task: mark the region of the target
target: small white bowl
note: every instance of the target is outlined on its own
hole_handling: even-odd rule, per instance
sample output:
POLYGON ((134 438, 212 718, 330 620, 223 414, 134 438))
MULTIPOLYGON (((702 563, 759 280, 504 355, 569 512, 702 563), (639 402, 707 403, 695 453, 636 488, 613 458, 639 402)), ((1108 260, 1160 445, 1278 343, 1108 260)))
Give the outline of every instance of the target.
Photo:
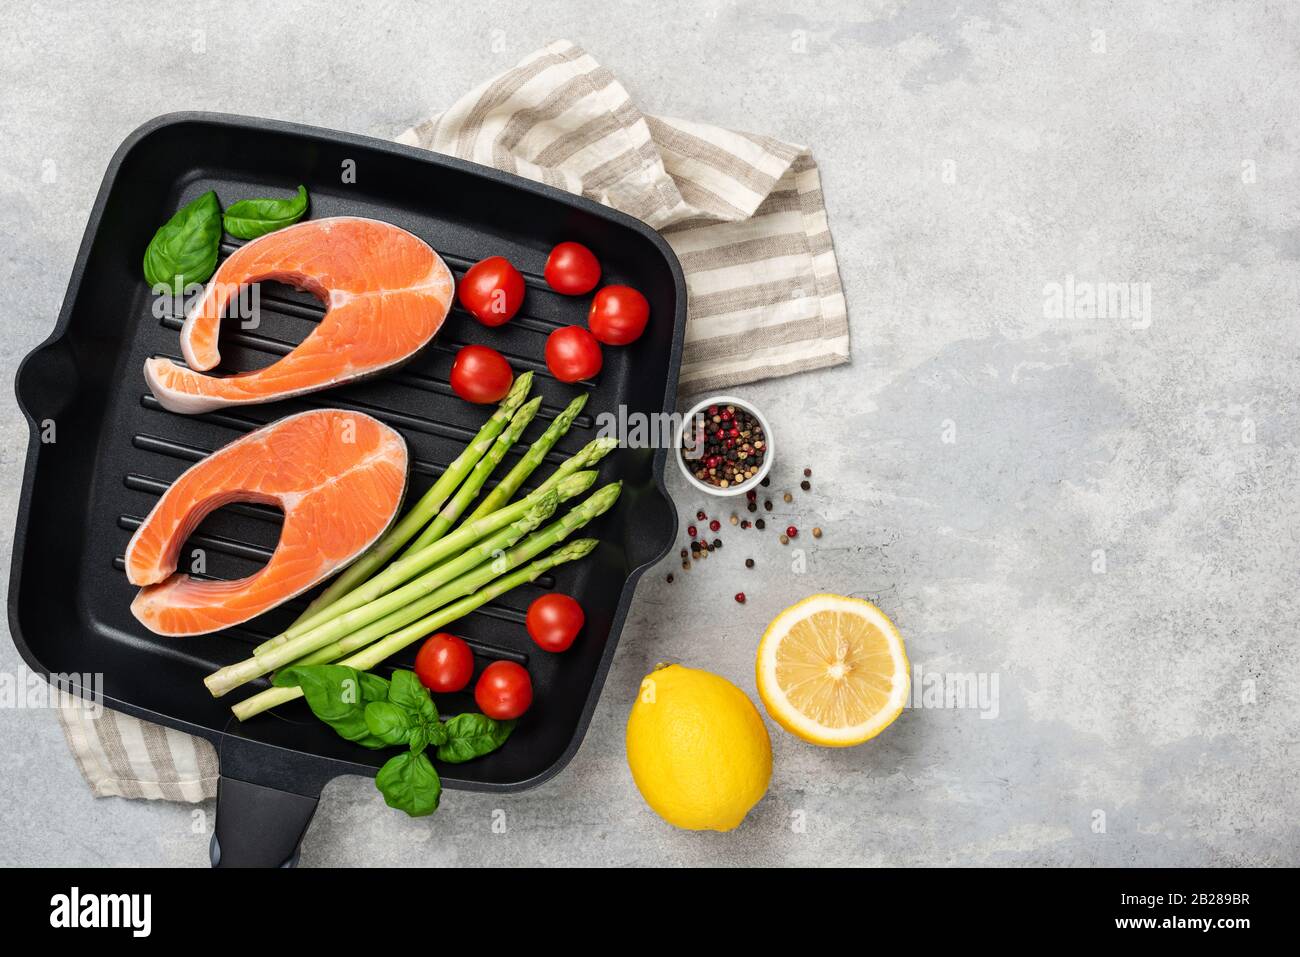
POLYGON ((771 427, 763 414, 749 401, 730 395, 719 395, 706 398, 696 403, 683 415, 676 428, 672 453, 681 472, 689 484, 698 490, 713 496, 726 497, 742 494, 758 486, 771 470, 775 449, 771 427), (763 429, 766 444, 763 462, 758 472, 746 481, 723 489, 704 482, 693 475, 682 458, 683 433, 696 414, 713 405, 731 405, 745 410, 755 417, 763 429))

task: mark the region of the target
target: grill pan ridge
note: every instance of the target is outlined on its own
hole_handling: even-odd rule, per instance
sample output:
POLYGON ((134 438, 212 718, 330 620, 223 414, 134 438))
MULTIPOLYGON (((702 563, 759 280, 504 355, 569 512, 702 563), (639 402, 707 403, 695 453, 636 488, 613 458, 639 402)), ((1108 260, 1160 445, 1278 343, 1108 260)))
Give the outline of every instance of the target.
MULTIPOLYGON (((305 595, 236 629, 182 640, 152 635, 132 617, 121 557, 130 535, 172 480, 193 463, 250 430, 304 409, 331 407, 367 412, 404 434, 411 452, 409 502, 420 496, 491 412, 456 399, 446 380, 456 349, 467 343, 491 344, 519 371, 533 370, 542 410, 497 472, 500 476, 570 399, 585 391, 589 403, 525 490, 597 434, 601 414, 673 412, 688 301, 681 267, 663 239, 642 222, 580 197, 476 164, 389 142, 277 121, 208 113, 175 113, 154 119, 132 133, 113 156, 94 204, 54 331, 19 367, 14 388, 31 431, 14 539, 8 607, 11 636, 29 667, 43 675, 101 673, 106 706, 209 739, 222 762, 213 863, 277 865, 293 857, 325 782, 340 774, 374 774, 387 755, 351 745, 312 717, 301 701, 241 724, 229 714, 230 698, 211 700, 200 679, 287 625, 311 597, 305 595), (180 317, 158 313, 141 273, 140 261, 152 232, 184 203, 213 188, 224 205, 244 197, 288 194, 301 182, 312 196, 309 218, 351 214, 389 221, 429 241, 459 279, 470 264, 489 255, 505 255, 523 272, 528 291, 521 313, 504 327, 488 330, 455 306, 435 340, 404 366, 372 379, 288 400, 185 416, 166 412, 148 392, 141 369, 150 354, 178 358, 180 317), (589 299, 551 292, 540 275, 549 248, 563 239, 586 243, 603 262, 602 282, 638 287, 650 300, 652 321, 643 338, 625 348, 605 348, 605 366, 595 381, 566 385, 549 376, 542 355, 547 333, 566 324, 583 324, 589 299)), ((667 449, 619 448, 601 463, 599 482, 624 481, 618 505, 582 532, 602 541, 596 552, 486 606, 452 627, 475 649, 477 668, 498 657, 525 663, 535 681, 536 703, 504 749, 472 762, 438 768, 449 788, 505 792, 536 786, 559 772, 581 745, 640 576, 671 549, 678 522, 663 480, 667 449), (575 595, 588 613, 585 630, 569 653, 552 656, 533 647, 521 625, 528 602, 550 587, 575 595)), ((308 294, 269 283, 260 285, 255 322, 223 321, 220 374, 258 368, 288 352, 324 314, 324 306, 308 294)), ((280 515, 273 507, 244 503, 224 507, 204 521, 186 544, 182 564, 200 550, 205 576, 240 578, 265 562, 278 539, 280 515)), ((445 713, 476 709, 464 692, 437 698, 445 713)), ((388 664, 409 666, 413 647, 388 664)), ((225 237, 222 259, 239 245, 225 237)))

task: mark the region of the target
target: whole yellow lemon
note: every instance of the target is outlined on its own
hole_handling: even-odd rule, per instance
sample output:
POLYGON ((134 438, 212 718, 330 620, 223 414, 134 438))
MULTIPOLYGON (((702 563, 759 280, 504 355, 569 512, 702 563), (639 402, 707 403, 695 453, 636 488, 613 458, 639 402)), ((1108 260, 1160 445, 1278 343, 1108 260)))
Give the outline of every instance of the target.
POLYGON ((757 709, 743 691, 725 679, 708 672, 670 664, 644 677, 626 727, 627 758, 633 779, 647 804, 666 821, 683 829, 727 831, 736 828, 767 791, 772 763, 769 734, 757 709))

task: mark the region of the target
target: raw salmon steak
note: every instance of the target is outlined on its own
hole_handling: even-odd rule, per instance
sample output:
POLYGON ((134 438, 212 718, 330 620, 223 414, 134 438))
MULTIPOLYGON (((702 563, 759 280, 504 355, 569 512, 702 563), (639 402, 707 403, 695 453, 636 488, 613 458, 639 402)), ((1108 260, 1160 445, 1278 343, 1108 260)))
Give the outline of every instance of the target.
POLYGON ((160 404, 176 413, 198 413, 225 406, 268 402, 327 388, 374 374, 406 361, 437 334, 452 304, 454 280, 448 267, 427 243, 403 229, 387 223, 355 217, 336 217, 296 224, 248 242, 223 262, 183 324, 179 343, 188 368, 163 357, 145 361, 145 379, 160 404), (263 369, 224 377, 205 375, 219 363, 218 336, 223 311, 243 286, 260 281, 278 281, 311 292, 324 302, 328 310, 319 325, 292 351, 263 369))
POLYGON ((124 560, 129 581, 143 587, 131 606, 133 614, 154 633, 171 636, 203 634, 241 623, 302 593, 361 554, 386 531, 400 508, 406 490, 408 457, 405 441, 397 432, 368 415, 326 408, 291 416, 264 427, 216 451, 181 475, 168 489, 129 541, 124 560), (279 543, 267 564, 253 575, 234 581, 201 581, 175 571, 181 547, 205 516, 222 506, 239 500, 279 506, 285 514, 279 543))

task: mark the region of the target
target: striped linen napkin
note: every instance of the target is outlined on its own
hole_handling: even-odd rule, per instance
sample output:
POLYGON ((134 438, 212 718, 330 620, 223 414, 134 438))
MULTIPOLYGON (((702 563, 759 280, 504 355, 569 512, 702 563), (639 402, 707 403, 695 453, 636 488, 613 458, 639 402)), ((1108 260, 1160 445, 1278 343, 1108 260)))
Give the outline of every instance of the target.
MULTIPOLYGON (((849 351, 847 314, 815 163, 807 149, 763 136, 688 121, 641 114, 616 78, 576 44, 563 40, 550 44, 464 96, 447 111, 405 132, 397 141, 488 165, 589 198, 633 216, 660 230, 681 261, 689 292, 688 322, 679 384, 683 393, 699 392, 848 362, 849 351)), ((60 712, 65 732, 80 768, 96 795, 196 801, 215 795, 218 763, 210 743, 104 709, 96 719, 82 709, 64 706, 60 712)))
POLYGON ((462 97, 452 108, 406 132, 397 140, 504 170, 587 197, 640 219, 661 232, 681 261, 689 291, 688 321, 680 380, 682 393, 698 392, 843 363, 849 356, 846 308, 829 231, 816 164, 807 149, 766 137, 693 122, 641 114, 615 76, 574 43, 561 39, 462 97))

